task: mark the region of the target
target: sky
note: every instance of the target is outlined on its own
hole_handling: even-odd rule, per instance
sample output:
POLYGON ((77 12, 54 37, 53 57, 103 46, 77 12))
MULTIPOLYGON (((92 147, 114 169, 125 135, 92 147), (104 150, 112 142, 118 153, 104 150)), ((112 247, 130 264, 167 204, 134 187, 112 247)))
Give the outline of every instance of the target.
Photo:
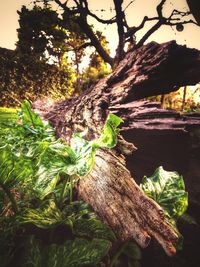
MULTIPOLYGON (((30 6, 30 0, 1 0, 0 17, 0 47, 3 47, 11 49, 15 49, 15 44, 17 40, 17 34, 16 29, 19 27, 18 22, 18 17, 17 10, 20 10, 21 6, 24 5, 30 6)), ((174 39, 180 44, 185 44, 189 47, 200 49, 200 27, 193 25, 187 25, 183 32, 178 32, 170 27, 164 26, 160 29, 148 39, 148 42, 153 40, 160 43, 168 41, 174 39)), ((137 26, 145 15, 152 16, 156 15, 156 7, 159 1, 160 0, 135 0, 132 4, 127 10, 126 13, 128 20, 130 26, 136 25, 137 26)), ((88 0, 90 6, 93 11, 97 13, 100 17, 105 18, 110 18, 114 16, 114 12, 112 2, 112 0, 88 0)), ((101 30, 107 38, 112 53, 114 54, 115 49, 117 44, 117 32, 115 26, 100 25, 93 20, 90 21, 95 27, 97 29, 101 30)), ((166 5, 164 9, 165 14, 170 14, 170 10, 177 9, 186 11, 187 7, 186 0, 168 0, 166 5)), ((136 36, 139 40, 143 33, 152 25, 148 24, 147 27, 136 36)), ((128 3, 132 0, 124 0, 124 8, 128 3)))

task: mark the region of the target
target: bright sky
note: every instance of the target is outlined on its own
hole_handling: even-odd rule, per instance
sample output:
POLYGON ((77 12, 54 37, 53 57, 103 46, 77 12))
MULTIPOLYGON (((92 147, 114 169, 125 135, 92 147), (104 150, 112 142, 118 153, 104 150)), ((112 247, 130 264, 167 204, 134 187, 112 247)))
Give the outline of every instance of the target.
MULTIPOLYGON (((17 36, 16 29, 19 27, 18 22, 18 15, 16 11, 20 9, 22 5, 29 5, 30 1, 28 0, 1 0, 0 19, 0 47, 3 47, 13 49, 15 48, 15 44, 17 40, 17 36)), ((148 41, 154 40, 161 43, 169 40, 176 39, 178 43, 185 44, 190 47, 194 47, 200 49, 200 27, 193 25, 186 25, 184 32, 178 32, 170 27, 163 27, 154 34, 152 36, 148 41)), ((153 16, 155 15, 155 8, 159 1, 160 0, 135 0, 132 4, 127 11, 127 15, 130 26, 134 25, 138 25, 144 16, 144 15, 153 16)), ((114 16, 112 0, 88 0, 90 6, 93 11, 104 18, 110 18, 114 16), (103 9, 107 11, 99 11, 103 9)), ((100 26, 95 21, 91 21, 95 26, 97 28, 102 31, 109 41, 112 52, 115 50, 117 41, 117 34, 115 26, 100 26)), ((168 0, 168 4, 166 5, 164 10, 166 14, 170 14, 170 10, 176 9, 187 10, 186 0, 168 0)), ((129 0, 124 0, 124 7, 131 1, 129 0)), ((142 35, 141 32, 138 37, 142 35)))

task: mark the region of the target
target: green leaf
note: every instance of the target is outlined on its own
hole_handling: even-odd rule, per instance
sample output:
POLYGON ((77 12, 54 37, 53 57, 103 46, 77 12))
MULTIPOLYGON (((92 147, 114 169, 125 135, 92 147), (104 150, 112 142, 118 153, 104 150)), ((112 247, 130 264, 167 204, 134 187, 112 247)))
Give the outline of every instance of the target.
POLYGON ((104 239, 108 240, 113 241, 116 239, 113 233, 108 226, 104 224, 99 220, 94 218, 88 219, 81 218, 76 220, 75 220, 73 224, 73 231, 75 235, 80 237, 97 238, 104 239))
POLYGON ((148 196, 152 198, 165 210, 166 214, 172 218, 172 219, 176 219, 183 215, 186 210, 188 206, 188 195, 185 191, 185 187, 183 179, 177 172, 173 172, 165 171, 162 166, 157 168, 152 176, 148 178, 145 176, 141 185, 140 185, 143 190, 148 196))
POLYGON ((55 188, 58 181, 60 177, 60 172, 62 171, 63 167, 63 163, 56 159, 54 159, 54 162, 48 161, 47 161, 43 159, 41 163, 39 164, 37 172, 34 174, 33 181, 32 180, 33 187, 32 188, 35 194, 35 196, 41 199, 44 199, 48 194, 52 193, 55 188))
POLYGON ((96 218, 96 216, 94 212, 90 206, 86 203, 82 201, 74 201, 69 205, 65 206, 63 210, 62 209, 62 214, 64 214, 64 217, 69 217, 74 221, 83 218, 88 218, 86 219, 92 218, 96 218))
POLYGON ((13 235, 8 235, 4 232, 0 232, 0 266, 3 267, 11 266, 9 265, 13 257, 14 253, 14 248, 13 235))
POLYGON ((20 266, 25 267, 44 267, 43 260, 44 257, 43 248, 39 240, 38 240, 33 236, 31 236, 27 238, 22 246, 21 251, 22 249, 24 250, 22 262, 20 266))
POLYGON ((14 186, 19 185, 23 183, 25 179, 28 180, 28 179, 32 174, 31 162, 29 159, 25 160, 23 160, 19 157, 15 157, 17 156, 12 152, 12 149, 10 145, 5 145, 4 147, 0 147, 0 182, 10 188, 14 186))
POLYGON ((95 147, 100 147, 113 148, 117 143, 117 139, 118 131, 119 133, 118 127, 123 121, 121 118, 113 114, 109 114, 105 124, 103 128, 102 133, 96 143, 93 144, 97 146, 95 147))
POLYGON ((21 104, 22 118, 23 124, 30 126, 28 127, 32 126, 35 127, 39 126, 44 127, 44 125, 40 117, 36 113, 32 111, 30 103, 26 100, 24 100, 21 104))
POLYGON ((68 169, 68 174, 71 175, 75 174, 79 176, 84 176, 90 172, 94 164, 95 154, 95 148, 93 148, 92 144, 93 143, 84 139, 79 135, 78 134, 74 134, 71 140, 71 147, 75 154, 75 161, 68 169), (71 171, 70 169, 71 167, 71 171))
POLYGON ((29 223, 33 224, 38 227, 43 229, 50 228, 51 228, 61 223, 62 221, 62 217, 60 212, 53 201, 49 201, 39 208, 37 209, 30 209, 26 208, 21 211, 19 215, 16 216, 16 223, 20 224, 18 225, 23 225, 27 223, 29 223))
POLYGON ((98 239, 94 239, 90 241, 83 239, 68 240, 62 245, 53 244, 45 247, 40 245, 42 244, 33 237, 32 237, 26 247, 28 248, 28 252, 23 264, 21 265, 24 267, 41 267, 45 266, 52 267, 76 267, 89 266, 98 264, 107 253, 111 246, 111 244, 109 241, 98 239))
POLYGON ((75 240, 67 240, 63 246, 53 245, 51 245, 48 249, 47 255, 46 257, 47 261, 45 266, 52 267, 78 267, 98 264, 102 259, 108 252, 111 246, 111 244, 109 241, 101 239, 94 239, 91 241, 89 241, 85 239, 76 238, 75 240))
POLYGON ((17 110, 13 108, 1 108, 0 106, 0 127, 6 126, 5 127, 10 125, 14 123, 16 123, 16 121, 17 121, 19 117, 18 118, 17 110))
POLYGON ((71 172, 73 172, 79 176, 84 176, 88 174, 91 170, 94 164, 95 156, 96 149, 105 147, 106 148, 110 148, 114 147, 117 143, 118 127, 123 120, 117 116, 113 114, 109 114, 99 139, 98 140, 88 141, 84 139, 78 134, 74 134, 71 140, 71 147, 72 149, 75 153, 76 157, 75 162, 76 160, 76 164, 73 166, 71 166, 71 172))
POLYGON ((142 256, 141 250, 140 248, 135 242, 131 241, 127 243, 123 251, 124 254, 130 258, 136 260, 141 260, 142 256))

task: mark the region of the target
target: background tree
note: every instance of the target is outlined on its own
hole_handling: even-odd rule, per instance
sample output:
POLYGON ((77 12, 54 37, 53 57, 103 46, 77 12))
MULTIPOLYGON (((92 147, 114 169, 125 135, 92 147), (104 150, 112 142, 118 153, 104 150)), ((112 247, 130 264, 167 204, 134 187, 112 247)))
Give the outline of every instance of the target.
MULTIPOLYGON (((194 0, 187 0, 188 4, 191 11, 185 11, 173 9, 170 14, 165 14, 164 10, 165 6, 169 1, 167 0, 160 0, 156 8, 157 15, 151 17, 145 16, 137 26, 129 26, 125 13, 129 6, 135 2, 131 0, 126 7, 123 0, 113 0, 113 6, 115 13, 115 15, 109 19, 104 19, 96 15, 90 8, 90 3, 86 0, 66 1, 66 2, 59 0, 47 0, 50 5, 50 3, 57 4, 67 19, 74 16, 74 23, 88 39, 88 45, 93 46, 100 57, 114 69, 124 57, 127 50, 132 51, 142 46, 148 39, 154 33, 163 26, 169 26, 174 28, 178 31, 183 31, 186 24, 193 24, 198 25, 199 12, 195 10, 200 10, 198 1, 194 0), (118 35, 118 43, 115 56, 111 57, 109 52, 103 46, 99 37, 89 22, 90 17, 91 18, 104 25, 111 25, 115 23, 118 35), (136 34, 142 30, 145 30, 149 22, 151 27, 146 30, 140 39, 135 38, 136 34), (191 13, 193 14, 196 20, 191 19, 191 13)), ((164 106, 166 97, 162 95, 161 100, 163 106, 164 106)), ((80 85, 79 81, 75 86, 80 85)), ((42 0, 38 0, 38 2, 43 2, 42 0)), ((62 24, 66 24, 64 20, 62 24)))
POLYGON ((50 0, 47 2, 57 4, 66 15, 71 16, 76 15, 76 23, 80 28, 84 34, 88 37, 92 46, 94 46, 96 50, 105 62, 109 63, 114 68, 123 58, 125 54, 127 43, 132 43, 132 50, 141 47, 148 38, 156 31, 162 26, 165 25, 173 27, 177 27, 178 30, 182 30, 184 25, 190 23, 197 24, 197 22, 193 20, 189 17, 190 13, 189 11, 179 11, 174 9, 169 16, 164 16, 163 9, 167 1, 168 0, 161 0, 156 8, 157 14, 155 17, 151 17, 145 16, 141 22, 138 26, 129 26, 125 14, 125 12, 129 5, 135 1, 130 1, 127 7, 123 7, 123 0, 113 0, 113 4, 115 12, 114 18, 107 19, 103 19, 99 17, 91 11, 89 4, 87 0, 80 0, 68 1, 64 2, 60 0, 50 0), (88 21, 90 17, 103 24, 108 25, 112 24, 116 24, 117 28, 118 36, 118 43, 115 56, 111 57, 103 47, 98 37, 95 32, 90 25, 88 21), (139 40, 135 40, 134 36, 138 32, 145 27, 148 22, 152 22, 154 24, 144 34, 139 40))
POLYGON ((26 54, 35 58, 39 60, 47 61, 51 56, 51 60, 54 60, 61 65, 64 56, 67 51, 67 46, 65 41, 68 36, 66 31, 61 26, 61 21, 58 16, 57 12, 53 11, 48 7, 44 8, 34 5, 33 9, 27 9, 24 5, 21 10, 22 11, 18 11, 19 17, 19 22, 20 28, 17 30, 18 34, 18 41, 16 45, 17 51, 22 54, 26 54))
MULTIPOLYGON (((111 71, 111 70, 108 65, 97 52, 95 49, 90 55, 89 59, 90 59, 88 67, 86 67, 83 71, 81 75, 79 86, 79 89, 82 90, 82 91, 87 89, 95 83, 100 79, 108 75, 111 71)), ((97 31, 96 34, 98 37, 101 43, 101 44, 107 52, 109 54, 110 54, 110 50, 108 48, 108 43, 105 36, 99 31, 97 31)))
POLYGON ((73 92, 73 88, 74 76, 72 70, 68 69, 60 68, 54 64, 49 64, 45 62, 36 59, 26 54, 20 55, 15 51, 0 48, 0 58, 1 62, 0 67, 0 81, 1 79, 0 88, 1 95, 0 102, 0 106, 19 106, 21 101, 24 99, 29 99, 30 101, 34 101, 39 98, 47 98, 57 100, 66 98, 70 96, 73 92))

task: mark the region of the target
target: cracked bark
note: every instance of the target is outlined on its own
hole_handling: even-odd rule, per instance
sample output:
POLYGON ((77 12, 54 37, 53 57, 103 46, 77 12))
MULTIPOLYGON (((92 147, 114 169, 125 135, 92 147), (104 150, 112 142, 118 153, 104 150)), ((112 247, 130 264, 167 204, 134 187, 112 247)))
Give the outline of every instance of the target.
MULTIPOLYGON (((200 81, 200 55, 199 51, 180 46, 173 41, 160 45, 155 43, 151 43, 127 54, 123 61, 122 61, 111 75, 101 80, 92 88, 88 90, 78 97, 57 103, 47 111, 43 110, 35 104, 35 108, 46 118, 50 120, 52 124, 55 128, 58 136, 68 141, 72 132, 77 132, 88 129, 86 139, 91 139, 98 136, 107 116, 110 111, 123 115, 123 111, 122 104, 127 103, 134 100, 141 99, 147 96, 161 94, 176 90, 180 86, 194 84, 200 81)), ((136 240, 141 247, 145 248, 149 244, 151 237, 155 238, 170 257, 176 252, 174 245, 178 238, 172 227, 169 225, 165 219, 163 211, 159 205, 145 195, 132 177, 125 165, 125 162, 119 150, 127 155, 133 147, 120 138, 119 143, 116 149, 111 151, 105 150, 100 150, 97 154, 95 161, 95 165, 91 173, 86 177, 80 180, 78 188, 80 197, 90 204, 99 215, 113 230, 120 240, 127 240, 132 239, 136 240)), ((124 126, 128 125, 129 116, 124 116, 125 121, 124 126)))

